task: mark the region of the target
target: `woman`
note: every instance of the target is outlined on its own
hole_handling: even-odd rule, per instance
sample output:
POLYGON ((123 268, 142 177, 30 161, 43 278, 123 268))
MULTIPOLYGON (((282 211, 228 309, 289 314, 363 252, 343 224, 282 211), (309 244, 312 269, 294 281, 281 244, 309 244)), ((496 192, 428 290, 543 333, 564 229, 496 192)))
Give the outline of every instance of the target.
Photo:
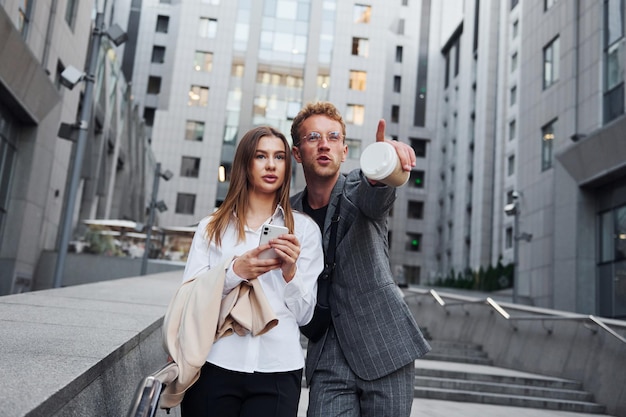
POLYGON ((323 267, 323 253, 319 228, 307 215, 292 211, 289 201, 291 166, 290 146, 283 134, 270 127, 257 127, 246 133, 240 141, 235 154, 229 190, 224 201, 217 211, 200 222, 192 243, 184 274, 184 280, 190 280, 205 268, 215 266, 229 256, 236 256, 225 273, 224 296, 245 280, 258 280, 278 320, 278 326, 259 336, 233 334, 219 339, 214 343, 198 380, 186 393, 181 406, 182 416, 250 417, 255 416, 295 417, 297 413, 304 359, 300 341, 299 326, 307 323, 312 316, 316 301, 316 280, 323 267), (259 245, 262 226, 266 223, 288 227, 289 232, 271 240, 269 244, 259 245), (272 247, 279 257, 266 259, 259 258, 259 254, 272 247))

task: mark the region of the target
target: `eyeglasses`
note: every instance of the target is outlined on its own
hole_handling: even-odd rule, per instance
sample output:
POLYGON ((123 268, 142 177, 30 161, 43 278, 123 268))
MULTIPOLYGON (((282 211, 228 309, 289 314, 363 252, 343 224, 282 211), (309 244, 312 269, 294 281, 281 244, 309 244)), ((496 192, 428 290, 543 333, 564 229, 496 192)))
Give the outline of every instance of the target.
POLYGON ((338 131, 333 131, 329 132, 325 135, 319 132, 313 131, 305 135, 300 139, 312 144, 317 143, 324 137, 331 143, 335 143, 341 141, 343 137, 342 133, 338 131))

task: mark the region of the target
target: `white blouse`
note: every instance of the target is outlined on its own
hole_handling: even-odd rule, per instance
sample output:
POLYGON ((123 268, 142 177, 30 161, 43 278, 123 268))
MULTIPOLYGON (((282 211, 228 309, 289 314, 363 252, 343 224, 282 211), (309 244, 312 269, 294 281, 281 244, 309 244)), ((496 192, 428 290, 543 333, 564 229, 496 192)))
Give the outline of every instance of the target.
MULTIPOLYGON (((296 263, 297 271, 294 277, 289 283, 285 282, 280 269, 270 271, 258 277, 267 298, 278 320, 278 325, 266 333, 255 337, 250 334, 243 336, 235 334, 221 338, 215 342, 207 358, 208 362, 226 369, 243 372, 280 372, 296 370, 304 367, 304 357, 300 341, 299 326, 308 323, 312 316, 316 302, 317 286, 317 278, 323 268, 324 257, 319 227, 308 215, 294 211, 294 232, 300 244, 301 251, 296 263)), ((183 276, 183 282, 189 280, 207 268, 217 265, 225 258, 233 255, 238 256, 258 246, 262 227, 254 230, 245 227, 245 241, 238 242, 237 231, 233 225, 229 225, 222 238, 221 248, 207 241, 205 232, 210 216, 200 221, 194 236, 183 276)), ((226 271, 224 287, 224 295, 246 280, 236 275, 231 266, 226 271)), ((284 213, 280 205, 266 223, 284 226, 284 213)))

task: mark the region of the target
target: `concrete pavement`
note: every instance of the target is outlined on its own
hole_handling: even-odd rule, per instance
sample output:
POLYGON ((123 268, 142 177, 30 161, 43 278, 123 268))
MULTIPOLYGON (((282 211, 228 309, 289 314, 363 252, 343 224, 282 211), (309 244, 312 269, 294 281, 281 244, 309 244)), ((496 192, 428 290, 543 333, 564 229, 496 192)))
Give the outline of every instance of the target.
MULTIPOLYGON (((607 414, 597 414, 581 413, 522 407, 496 405, 420 398, 414 398, 411 417, 516 417, 614 417, 607 414)), ((527 376, 540 377, 539 375, 498 367, 474 365, 452 362, 428 360, 418 360, 415 365, 422 368, 451 369, 459 371, 465 370, 475 372, 482 372, 506 376, 523 377, 527 376)), ((308 388, 302 388, 298 417, 306 417, 306 410, 308 402, 308 388)))
MULTIPOLYGON (((519 407, 511 407, 494 405, 471 403, 448 401, 415 398, 413 402, 411 417, 517 417, 605 417, 608 415, 589 414, 519 407)), ((298 417, 306 417, 306 409, 308 401, 308 389, 303 388, 298 413, 298 417)))

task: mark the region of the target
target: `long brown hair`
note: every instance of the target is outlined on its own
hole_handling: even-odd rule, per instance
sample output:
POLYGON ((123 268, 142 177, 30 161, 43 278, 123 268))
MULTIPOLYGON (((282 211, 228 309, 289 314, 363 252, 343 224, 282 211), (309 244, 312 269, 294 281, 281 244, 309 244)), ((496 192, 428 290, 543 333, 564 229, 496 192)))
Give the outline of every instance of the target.
POLYGON ((276 192, 274 206, 280 204, 284 210, 285 218, 285 225, 293 234, 294 224, 292 211, 289 199, 292 164, 292 159, 289 151, 290 146, 285 136, 275 128, 268 126, 262 126, 251 129, 240 140, 235 153, 229 188, 224 201, 214 213, 206 228, 207 240, 213 240, 217 246, 221 246, 221 239, 229 223, 233 220, 238 232, 238 240, 242 242, 245 238, 245 214, 249 201, 249 189, 250 185, 249 172, 260 139, 264 137, 276 137, 282 140, 285 147, 285 176, 283 184, 276 192))

